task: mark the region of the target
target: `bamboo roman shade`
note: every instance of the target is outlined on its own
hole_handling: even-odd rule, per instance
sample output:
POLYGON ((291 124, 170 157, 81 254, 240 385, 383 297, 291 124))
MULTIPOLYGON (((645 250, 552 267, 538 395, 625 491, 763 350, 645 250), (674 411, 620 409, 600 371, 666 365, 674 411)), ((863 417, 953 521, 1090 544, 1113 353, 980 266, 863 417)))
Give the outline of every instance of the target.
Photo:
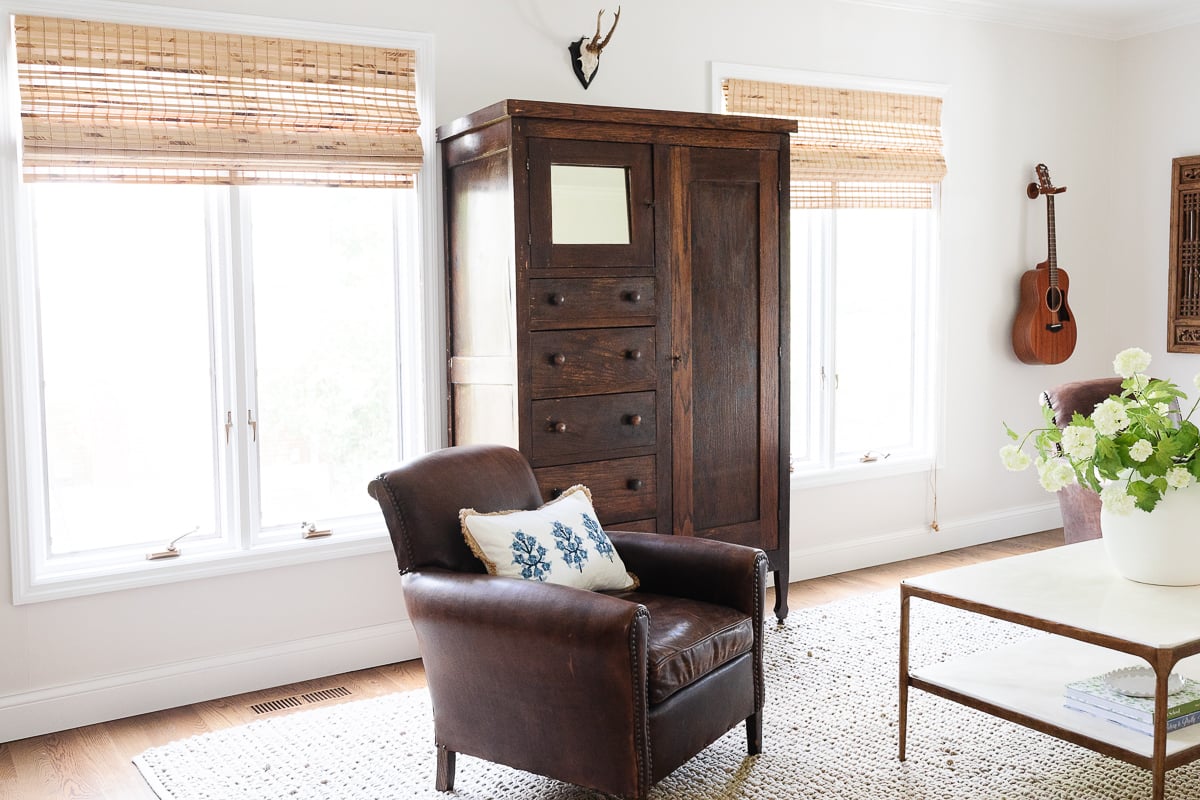
POLYGON ((798 129, 791 139, 792 206, 796 208, 933 207, 933 190, 946 174, 940 124, 941 98, 929 96, 828 88, 727 78, 723 84, 726 112, 797 119, 798 129))
POLYGON ((15 27, 24 145, 24 176, 27 181, 68 180, 156 183, 367 185, 371 186, 411 186, 423 156, 416 99, 415 52, 406 50, 19 15, 15 27))

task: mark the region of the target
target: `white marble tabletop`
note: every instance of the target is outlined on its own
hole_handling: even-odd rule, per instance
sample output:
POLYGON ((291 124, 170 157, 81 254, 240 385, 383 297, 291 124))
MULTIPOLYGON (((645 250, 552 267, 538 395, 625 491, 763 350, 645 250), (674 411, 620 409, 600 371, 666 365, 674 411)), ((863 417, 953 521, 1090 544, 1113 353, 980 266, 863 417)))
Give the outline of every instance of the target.
POLYGON ((903 580, 908 586, 949 595, 1000 609, 1011 611, 1157 648, 1175 647, 1200 639, 1200 586, 1166 587, 1139 583, 1120 577, 1110 564, 1102 540, 1094 540, 937 572, 903 580))

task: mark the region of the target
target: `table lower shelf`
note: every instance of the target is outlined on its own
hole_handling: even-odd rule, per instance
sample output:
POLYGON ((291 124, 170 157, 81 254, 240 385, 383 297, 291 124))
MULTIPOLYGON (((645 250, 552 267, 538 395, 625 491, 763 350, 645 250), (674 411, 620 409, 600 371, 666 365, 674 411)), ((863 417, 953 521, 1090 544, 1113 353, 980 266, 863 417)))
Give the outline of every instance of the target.
MULTIPOLYGON (((1152 757, 1153 737, 1121 726, 1112 722, 1064 707, 1064 688, 1066 683, 1096 675, 1122 666, 1145 666, 1145 662, 1134 656, 1054 635, 1046 635, 1001 648, 910 670, 911 679, 998 707, 1100 742, 1146 760, 1152 757)), ((1200 757, 1200 725, 1193 725, 1170 733, 1167 738, 1166 759, 1180 764, 1200 757), (1183 754, 1195 747, 1196 753, 1183 754)), ((1180 661, 1176 671, 1200 681, 1200 655, 1180 661)))

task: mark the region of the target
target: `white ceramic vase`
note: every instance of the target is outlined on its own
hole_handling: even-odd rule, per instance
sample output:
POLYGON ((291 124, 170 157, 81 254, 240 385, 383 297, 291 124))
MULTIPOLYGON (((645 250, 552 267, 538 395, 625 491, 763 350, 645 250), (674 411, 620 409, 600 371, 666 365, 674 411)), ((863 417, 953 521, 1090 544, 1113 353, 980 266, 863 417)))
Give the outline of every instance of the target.
POLYGON ((1111 562, 1118 573, 1128 579, 1149 584, 1179 586, 1200 584, 1200 484, 1194 484, 1182 490, 1168 490, 1152 512, 1135 509, 1128 515, 1112 514, 1102 509, 1100 517, 1103 542, 1111 562))

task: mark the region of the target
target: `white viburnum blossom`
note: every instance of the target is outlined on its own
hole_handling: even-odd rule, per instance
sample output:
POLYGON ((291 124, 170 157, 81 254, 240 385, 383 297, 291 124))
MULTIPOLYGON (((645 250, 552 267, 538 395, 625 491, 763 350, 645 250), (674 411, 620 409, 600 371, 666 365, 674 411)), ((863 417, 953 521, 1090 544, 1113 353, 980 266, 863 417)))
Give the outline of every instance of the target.
POLYGON ((1069 425, 1062 432, 1061 444, 1068 455, 1077 462, 1090 458, 1095 454, 1096 446, 1096 431, 1094 427, 1069 425))
POLYGON ((1132 377, 1136 374, 1145 372, 1151 362, 1150 354, 1139 348, 1129 348, 1118 353, 1113 362, 1114 371, 1123 378, 1127 379, 1132 377))
POLYGON ((1193 481, 1193 477, 1187 469, 1183 467, 1175 467, 1168 471, 1165 477, 1168 486, 1177 489, 1187 488, 1193 481))
POLYGON ((1171 411, 1169 404, 1160 402, 1160 403, 1155 404, 1154 409, 1157 414, 1162 417, 1167 417, 1170 415, 1171 411))
POLYGON ((1103 509, 1116 515, 1128 515, 1136 508, 1136 498, 1126 493, 1125 488, 1119 485, 1110 485, 1103 488, 1100 494, 1103 509))
POLYGON ((1076 475, 1069 461, 1063 458, 1038 460, 1038 468, 1040 483, 1047 492, 1056 492, 1076 481, 1076 475))
POLYGON ((1000 455, 1003 463, 1006 468, 1011 471, 1022 471, 1028 468, 1032 463, 1030 457, 1022 450, 1015 445, 1010 444, 1001 448, 1000 455))
POLYGON ((1153 445, 1146 439, 1140 439, 1129 447, 1129 455, 1131 459, 1137 462, 1144 462, 1154 451, 1153 445))
POLYGON ((1096 405, 1091 418, 1097 432, 1104 436, 1113 436, 1128 427, 1130 423, 1124 404, 1121 400, 1111 397, 1096 405))

